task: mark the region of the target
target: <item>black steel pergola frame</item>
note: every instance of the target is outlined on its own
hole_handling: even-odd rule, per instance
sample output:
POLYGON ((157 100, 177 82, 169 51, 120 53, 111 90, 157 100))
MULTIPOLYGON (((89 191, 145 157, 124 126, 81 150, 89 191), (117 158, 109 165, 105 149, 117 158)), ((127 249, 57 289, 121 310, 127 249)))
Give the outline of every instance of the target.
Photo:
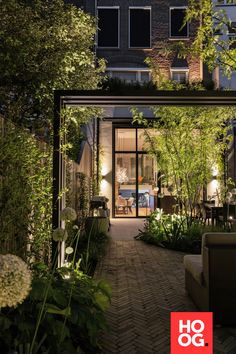
POLYGON ((146 92, 140 91, 118 92, 114 92, 98 90, 89 91, 73 90, 56 90, 54 93, 54 139, 53 162, 53 229, 60 225, 60 196, 62 175, 61 164, 62 158, 60 148, 60 144, 61 110, 70 106, 113 107, 146 107, 163 105, 168 106, 236 106, 236 91, 156 91, 146 92))

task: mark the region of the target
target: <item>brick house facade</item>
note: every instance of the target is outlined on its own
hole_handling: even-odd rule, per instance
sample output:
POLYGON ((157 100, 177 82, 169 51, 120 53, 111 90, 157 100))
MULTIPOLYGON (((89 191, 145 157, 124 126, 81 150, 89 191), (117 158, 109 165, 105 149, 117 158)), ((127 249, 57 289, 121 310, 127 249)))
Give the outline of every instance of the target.
MULTIPOLYGON (((183 0, 130 0, 126 1, 122 0, 96 0, 98 1, 85 0, 82 5, 85 11, 90 13, 99 17, 99 11, 106 9, 111 11, 116 9, 118 18, 118 27, 119 45, 115 48, 101 48, 99 45, 99 36, 102 31, 102 27, 98 32, 96 48, 96 53, 97 57, 106 59, 107 63, 107 70, 110 76, 122 78, 122 73, 129 72, 147 72, 149 68, 145 61, 146 57, 151 57, 156 67, 158 67, 162 75, 167 79, 175 79, 179 80, 178 72, 186 73, 186 81, 202 81, 203 77, 202 62, 197 58, 188 57, 185 61, 178 58, 175 52, 169 52, 168 49, 180 40, 190 43, 194 35, 197 24, 191 24, 187 26, 187 35, 174 37, 171 36, 171 20, 177 18, 178 13, 172 14, 172 10, 176 9, 182 11, 187 5, 187 1, 183 0), (129 42, 131 29, 131 11, 135 14, 135 10, 143 11, 141 9, 150 11, 150 47, 146 48, 135 48, 131 47, 129 42)), ((142 81, 141 75, 136 75, 137 81, 142 81)), ((140 23, 140 34, 142 31, 143 23, 140 23)), ((144 81, 147 81, 147 75, 144 75, 144 81)), ((124 75, 124 79, 129 76, 124 75)), ((131 74, 130 78, 135 78, 131 74)), ((137 13, 137 16, 142 15, 137 13)), ((114 25, 109 28, 114 28, 114 25)))

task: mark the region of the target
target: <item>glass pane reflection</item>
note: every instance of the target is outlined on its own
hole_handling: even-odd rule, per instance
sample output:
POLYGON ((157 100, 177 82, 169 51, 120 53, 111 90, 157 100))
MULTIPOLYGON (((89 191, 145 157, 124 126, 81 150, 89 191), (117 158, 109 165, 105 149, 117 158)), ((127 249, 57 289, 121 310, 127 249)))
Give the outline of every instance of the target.
POLYGON ((136 151, 136 130, 134 129, 126 129, 120 128, 115 130, 115 147, 116 151, 136 151))
POLYGON ((115 159, 115 216, 124 216, 135 217, 136 215, 136 154, 127 154, 117 153, 115 159))

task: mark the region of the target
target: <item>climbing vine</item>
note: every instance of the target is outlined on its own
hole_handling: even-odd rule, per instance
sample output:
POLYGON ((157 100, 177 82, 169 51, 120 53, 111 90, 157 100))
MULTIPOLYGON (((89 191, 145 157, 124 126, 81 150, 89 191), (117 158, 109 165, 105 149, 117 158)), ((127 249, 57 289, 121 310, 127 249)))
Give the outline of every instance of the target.
POLYGON ((0 217, 1 221, 0 234, 0 243, 2 251, 6 253, 11 252, 31 261, 48 261, 50 257, 51 217, 52 191, 52 169, 51 148, 44 143, 37 140, 29 132, 18 127, 7 121, 2 124, 0 143, 0 153, 1 167, 0 174, 1 178, 0 191, 0 217))

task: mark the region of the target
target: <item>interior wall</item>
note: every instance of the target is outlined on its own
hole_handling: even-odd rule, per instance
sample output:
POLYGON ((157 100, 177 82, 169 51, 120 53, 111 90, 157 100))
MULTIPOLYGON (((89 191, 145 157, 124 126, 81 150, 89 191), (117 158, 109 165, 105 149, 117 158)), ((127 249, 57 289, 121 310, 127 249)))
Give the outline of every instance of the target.
POLYGON ((112 122, 102 121, 100 123, 100 146, 102 151, 101 156, 101 162, 102 170, 101 170, 103 178, 101 183, 101 187, 100 194, 105 196, 109 199, 108 206, 110 210, 112 216, 112 122))

